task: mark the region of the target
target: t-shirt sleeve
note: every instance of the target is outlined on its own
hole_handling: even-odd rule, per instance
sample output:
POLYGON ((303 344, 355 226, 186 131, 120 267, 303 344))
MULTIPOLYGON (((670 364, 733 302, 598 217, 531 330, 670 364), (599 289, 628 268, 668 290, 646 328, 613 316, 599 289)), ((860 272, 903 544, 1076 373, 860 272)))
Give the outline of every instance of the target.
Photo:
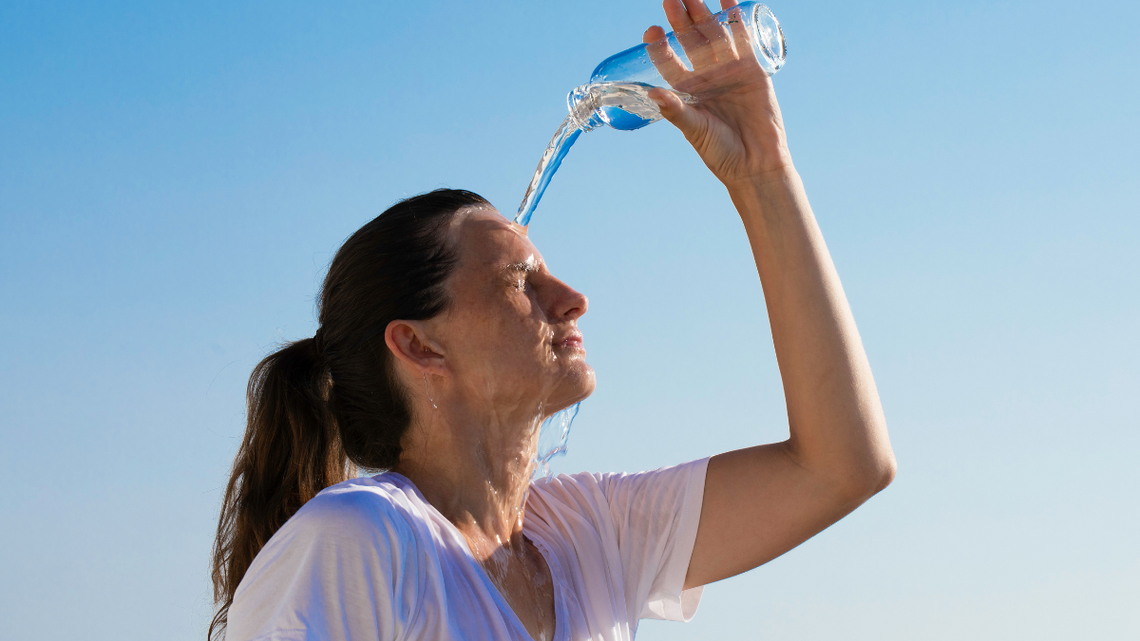
POLYGON ((405 517, 384 498, 370 491, 323 492, 308 503, 276 533, 259 553, 237 589, 226 632, 226 641, 324 641, 364 639, 386 641, 401 639, 413 614, 417 585, 415 558, 419 553, 413 529, 405 517))
POLYGON ((615 529, 622 566, 627 602, 638 617, 682 621, 690 621, 696 610, 703 588, 683 589, 700 518, 708 458, 675 466, 633 474, 606 474, 599 477, 615 529))

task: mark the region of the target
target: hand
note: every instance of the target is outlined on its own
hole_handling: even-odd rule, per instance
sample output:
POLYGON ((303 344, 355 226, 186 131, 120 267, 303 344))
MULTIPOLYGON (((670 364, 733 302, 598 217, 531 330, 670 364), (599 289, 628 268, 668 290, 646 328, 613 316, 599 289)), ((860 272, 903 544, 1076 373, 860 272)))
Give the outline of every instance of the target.
MULTIPOLYGON (((753 184, 764 176, 793 169, 780 111, 770 78, 757 61, 743 24, 738 20, 728 28, 717 22, 701 0, 664 0, 663 5, 668 20, 694 69, 687 69, 670 46, 661 27, 648 28, 643 37, 652 61, 666 81, 677 91, 691 94, 700 100, 695 104, 687 104, 672 92, 659 88, 650 91, 649 95, 658 105, 663 117, 680 129, 708 167, 730 190, 736 185, 753 184)), ((734 0, 720 0, 724 10, 735 6, 734 0)))

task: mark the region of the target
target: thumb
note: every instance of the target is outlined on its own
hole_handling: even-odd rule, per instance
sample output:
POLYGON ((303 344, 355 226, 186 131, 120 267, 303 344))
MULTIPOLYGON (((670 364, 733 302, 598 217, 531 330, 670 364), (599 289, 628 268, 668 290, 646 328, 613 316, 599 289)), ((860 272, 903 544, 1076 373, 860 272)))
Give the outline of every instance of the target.
POLYGON ((677 127, 687 137, 695 133, 699 125, 699 116, 691 106, 686 104, 674 93, 659 87, 655 87, 648 92, 648 96, 656 103, 662 116, 668 121, 677 127))

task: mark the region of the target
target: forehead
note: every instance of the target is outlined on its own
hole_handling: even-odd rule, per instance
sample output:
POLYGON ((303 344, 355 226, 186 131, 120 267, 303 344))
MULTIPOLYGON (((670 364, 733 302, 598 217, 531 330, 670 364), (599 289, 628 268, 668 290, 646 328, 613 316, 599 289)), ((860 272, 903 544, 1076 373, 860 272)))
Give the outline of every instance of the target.
POLYGON ((493 209, 487 207, 469 209, 458 212, 451 224, 451 230, 459 252, 460 263, 469 268, 479 267, 497 269, 516 263, 532 260, 541 263, 541 257, 537 249, 527 237, 525 228, 510 221, 493 209))

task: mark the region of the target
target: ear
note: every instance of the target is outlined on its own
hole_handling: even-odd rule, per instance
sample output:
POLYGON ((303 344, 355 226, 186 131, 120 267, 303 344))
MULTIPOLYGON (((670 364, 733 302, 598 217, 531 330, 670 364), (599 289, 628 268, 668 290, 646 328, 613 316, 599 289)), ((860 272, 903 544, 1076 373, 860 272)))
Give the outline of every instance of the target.
POLYGON ((446 370, 445 358, 440 347, 428 337, 424 324, 419 321, 396 320, 389 323, 384 333, 386 345, 397 359, 416 370, 427 374, 442 375, 446 370))

